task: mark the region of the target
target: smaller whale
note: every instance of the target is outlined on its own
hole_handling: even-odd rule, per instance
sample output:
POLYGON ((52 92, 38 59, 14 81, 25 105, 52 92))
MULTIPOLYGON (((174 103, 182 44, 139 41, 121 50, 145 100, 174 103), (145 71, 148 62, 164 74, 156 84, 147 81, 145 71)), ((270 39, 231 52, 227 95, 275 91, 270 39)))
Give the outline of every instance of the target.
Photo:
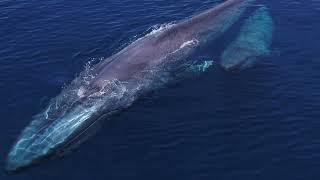
POLYGON ((252 66, 261 58, 270 54, 270 47, 272 42, 273 30, 273 21, 271 16, 268 11, 267 7, 263 6, 259 8, 247 19, 242 27, 238 36, 226 49, 222 54, 220 64, 225 70, 242 70, 252 66))

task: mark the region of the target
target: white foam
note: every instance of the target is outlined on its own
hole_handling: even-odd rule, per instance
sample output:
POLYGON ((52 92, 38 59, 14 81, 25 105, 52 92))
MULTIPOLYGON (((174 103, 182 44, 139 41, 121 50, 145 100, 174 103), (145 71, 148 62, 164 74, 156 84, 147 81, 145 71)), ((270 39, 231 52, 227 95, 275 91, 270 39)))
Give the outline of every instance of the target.
POLYGON ((85 91, 84 87, 83 88, 82 86, 78 89, 77 94, 80 98, 83 98, 85 93, 85 91))
POLYGON ((194 40, 187 41, 183 43, 180 47, 180 49, 181 49, 187 46, 194 45, 196 45, 200 42, 196 39, 192 39, 194 40))
POLYGON ((151 32, 147 34, 147 36, 150 35, 154 35, 160 32, 162 32, 174 26, 176 24, 172 22, 171 23, 156 25, 151 27, 152 31, 151 32))

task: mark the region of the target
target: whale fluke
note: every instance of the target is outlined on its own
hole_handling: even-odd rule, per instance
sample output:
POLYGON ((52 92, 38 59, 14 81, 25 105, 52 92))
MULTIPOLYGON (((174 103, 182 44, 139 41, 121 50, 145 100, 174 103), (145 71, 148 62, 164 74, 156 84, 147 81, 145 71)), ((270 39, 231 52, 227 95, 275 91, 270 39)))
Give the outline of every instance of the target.
POLYGON ((237 38, 232 42, 222 54, 220 63, 222 67, 226 70, 234 70, 236 69, 241 70, 249 67, 264 56, 268 55, 270 52, 269 48, 270 48, 272 42, 273 30, 273 21, 267 7, 263 6, 255 11, 245 22, 240 31, 237 38))

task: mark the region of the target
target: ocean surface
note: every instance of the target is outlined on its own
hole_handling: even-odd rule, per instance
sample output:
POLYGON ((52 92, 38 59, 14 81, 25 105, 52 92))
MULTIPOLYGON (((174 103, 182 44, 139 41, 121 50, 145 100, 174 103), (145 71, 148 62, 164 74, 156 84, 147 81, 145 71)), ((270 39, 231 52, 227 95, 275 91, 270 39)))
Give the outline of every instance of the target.
MULTIPOLYGON (((220 38, 212 48, 206 49, 217 55, 211 58, 215 61, 213 68, 197 77, 182 80, 145 96, 124 112, 105 122, 100 131, 77 149, 63 158, 45 162, 17 174, 9 175, 0 170, 0 180, 48 180, 69 179, 86 180, 90 179, 117 180, 125 179, 156 180, 170 179, 185 180, 213 179, 220 180, 314 180, 320 177, 320 13, 320 0, 273 0, 265 1, 256 0, 256 5, 264 4, 268 6, 274 20, 275 28, 271 55, 263 59, 255 66, 239 72, 226 72, 218 65, 219 53, 239 29, 238 24, 220 38)), ((32 116, 42 110, 50 99, 54 97, 83 70, 86 63, 110 56, 150 30, 154 26, 184 19, 216 5, 220 1, 208 0, 96 0, 87 1, 41 0, 0 0, 0 111, 1 116, 0 135, 0 168, 4 170, 7 153, 24 127, 29 124, 32 116)))

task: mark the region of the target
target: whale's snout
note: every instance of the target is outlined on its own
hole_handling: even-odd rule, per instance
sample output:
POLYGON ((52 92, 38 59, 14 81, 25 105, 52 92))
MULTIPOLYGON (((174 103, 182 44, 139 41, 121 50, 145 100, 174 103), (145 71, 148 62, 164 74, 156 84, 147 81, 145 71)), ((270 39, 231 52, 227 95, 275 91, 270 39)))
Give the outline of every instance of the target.
POLYGON ((35 117, 31 124, 24 130, 12 148, 8 155, 5 169, 10 172, 18 171, 39 163, 44 160, 63 155, 76 145, 78 145, 83 138, 90 133, 92 129, 99 119, 96 115, 98 106, 85 107, 80 105, 69 110, 67 114, 64 114, 55 119, 47 119, 46 113, 41 113, 35 117))
POLYGON ((31 152, 25 149, 12 149, 9 154, 7 160, 5 168, 5 171, 9 173, 13 173, 19 171, 28 167, 36 163, 37 161, 38 163, 41 158, 42 160, 42 155, 34 153, 31 152))

